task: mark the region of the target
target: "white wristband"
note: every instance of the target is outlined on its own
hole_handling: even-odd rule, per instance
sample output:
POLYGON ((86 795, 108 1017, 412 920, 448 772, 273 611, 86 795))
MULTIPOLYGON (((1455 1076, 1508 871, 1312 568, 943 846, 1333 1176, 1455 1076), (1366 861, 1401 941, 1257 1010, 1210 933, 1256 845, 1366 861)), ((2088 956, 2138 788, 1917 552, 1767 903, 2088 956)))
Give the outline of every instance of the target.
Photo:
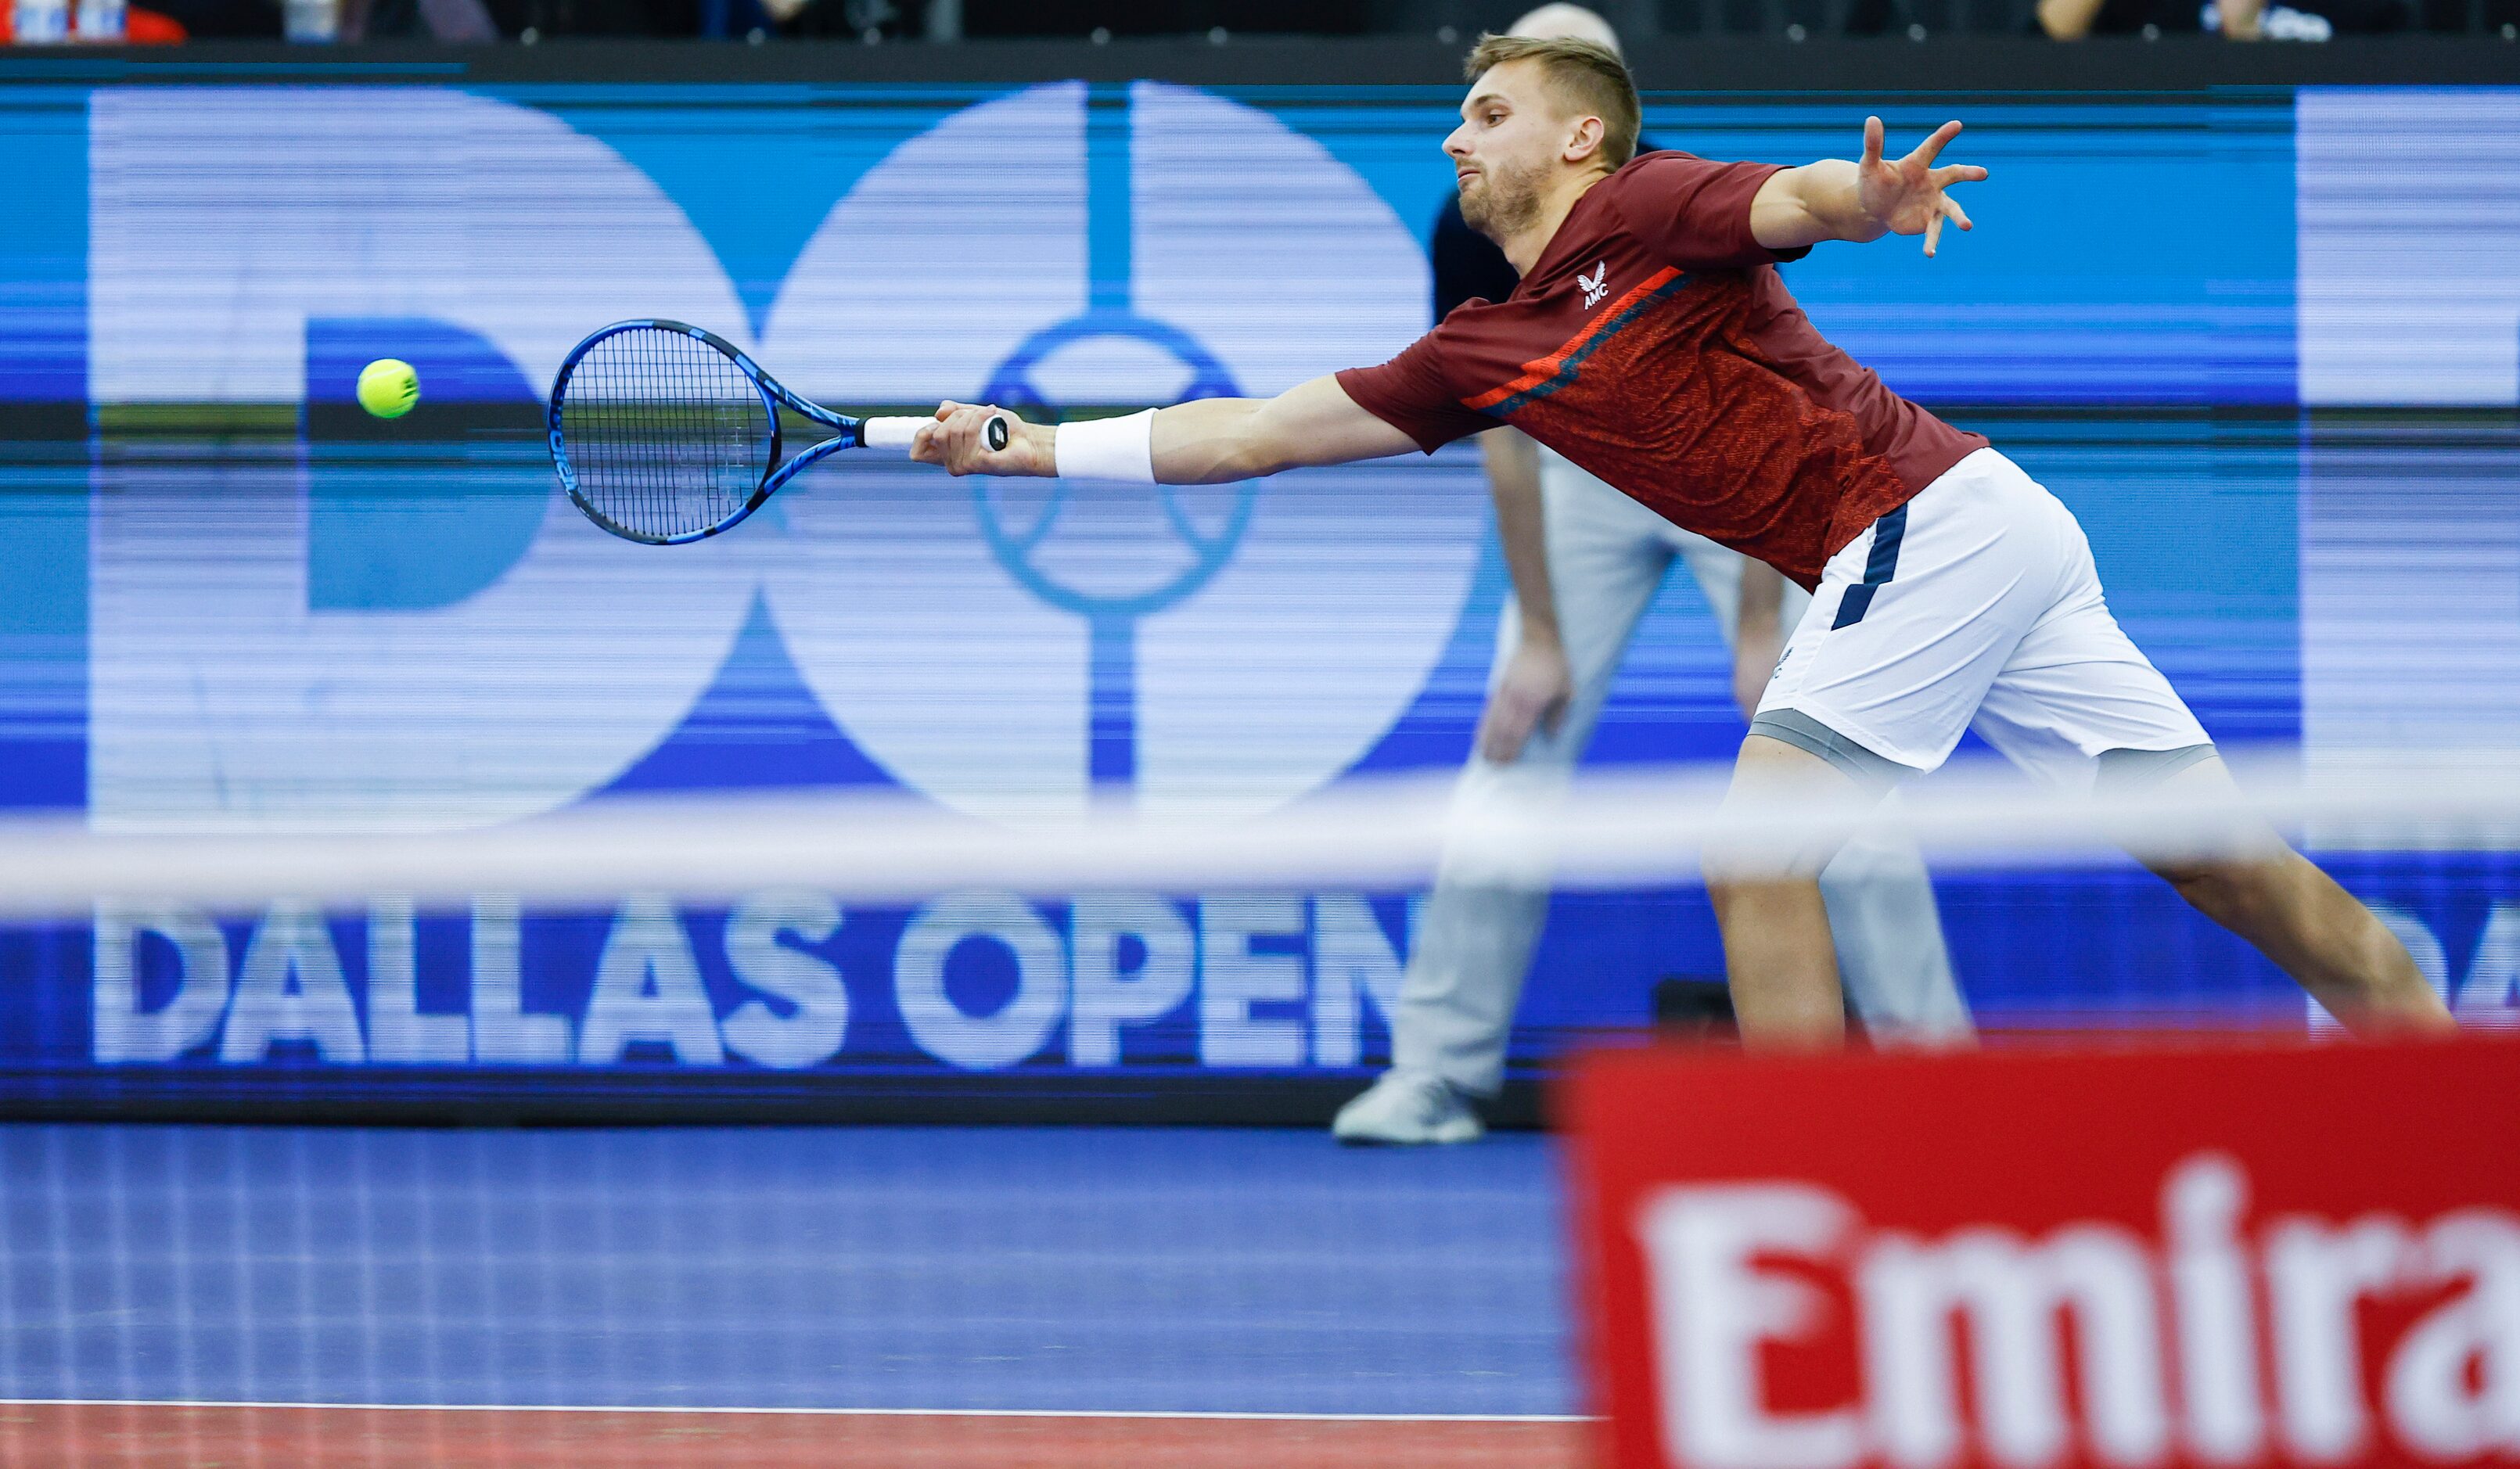
POLYGON ((1062 479, 1090 478, 1154 484, 1151 436, 1153 409, 1123 417, 1066 423, 1058 425, 1052 445, 1056 474, 1062 479))

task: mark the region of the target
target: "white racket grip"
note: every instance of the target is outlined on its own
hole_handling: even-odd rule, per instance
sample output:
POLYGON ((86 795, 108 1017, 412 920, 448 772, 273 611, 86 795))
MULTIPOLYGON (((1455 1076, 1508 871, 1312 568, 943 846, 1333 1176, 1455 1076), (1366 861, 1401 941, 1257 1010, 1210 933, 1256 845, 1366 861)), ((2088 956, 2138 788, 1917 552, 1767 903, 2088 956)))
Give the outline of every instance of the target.
MULTIPOLYGON (((921 426, 936 423, 933 419, 922 417, 872 417, 861 422, 861 443, 869 448, 909 450, 914 446, 916 433, 921 426)), ((1004 450, 1010 441, 1011 429, 1006 419, 1000 416, 988 424, 986 444, 991 451, 1004 450)))
POLYGON ((909 417, 875 417, 864 420, 861 424, 861 442, 870 448, 908 450, 913 447, 917 431, 922 424, 936 422, 930 418, 909 417))

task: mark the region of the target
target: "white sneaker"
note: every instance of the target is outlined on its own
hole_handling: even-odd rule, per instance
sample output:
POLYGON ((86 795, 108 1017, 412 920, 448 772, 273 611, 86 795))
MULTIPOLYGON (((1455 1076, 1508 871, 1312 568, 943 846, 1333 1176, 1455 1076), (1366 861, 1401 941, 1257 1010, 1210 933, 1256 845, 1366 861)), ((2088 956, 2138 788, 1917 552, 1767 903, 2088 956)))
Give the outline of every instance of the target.
POLYGON ((1463 1095, 1449 1083, 1429 1073, 1387 1070, 1370 1090, 1348 1102, 1337 1113, 1331 1128, 1334 1138, 1344 1144, 1441 1144, 1472 1142, 1483 1135, 1483 1126, 1463 1095))

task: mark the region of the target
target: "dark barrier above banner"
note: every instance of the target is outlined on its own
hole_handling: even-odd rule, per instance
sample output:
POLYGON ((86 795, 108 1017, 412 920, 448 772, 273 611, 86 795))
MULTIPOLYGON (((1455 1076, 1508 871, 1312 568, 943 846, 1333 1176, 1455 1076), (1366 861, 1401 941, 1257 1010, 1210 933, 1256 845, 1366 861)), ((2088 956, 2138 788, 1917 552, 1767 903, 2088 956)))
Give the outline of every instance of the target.
MULTIPOLYGON (((1381 86, 1455 90, 1467 42, 1433 39, 1248 37, 1216 44, 1201 38, 1117 39, 1110 42, 969 41, 953 45, 783 41, 760 46, 689 41, 568 40, 472 48, 384 41, 341 49, 226 41, 172 48, 61 52, 0 51, 0 84, 290 83, 499 84, 570 81, 652 83, 922 84, 1155 80, 1209 87, 1381 86)), ((1846 92, 1881 97, 1907 93, 2120 93, 2132 96, 2317 85, 2491 85, 2520 83, 2520 44, 2496 36, 2393 35, 2313 44, 2231 44, 2208 37, 2102 38, 2076 43, 1982 36, 1817 40, 1652 37, 1631 39, 1628 60, 1647 95, 1846 92)))

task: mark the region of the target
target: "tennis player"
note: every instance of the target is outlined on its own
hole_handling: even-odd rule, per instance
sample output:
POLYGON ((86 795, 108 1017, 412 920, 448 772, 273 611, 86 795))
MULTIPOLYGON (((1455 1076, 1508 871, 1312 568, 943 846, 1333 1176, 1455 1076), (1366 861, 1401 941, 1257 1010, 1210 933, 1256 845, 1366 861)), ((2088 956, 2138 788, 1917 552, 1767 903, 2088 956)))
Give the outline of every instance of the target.
MULTIPOLYGON (((1960 124, 1947 122, 1905 158, 1885 158, 1880 119, 1867 119, 1861 159, 1787 167, 1634 153, 1640 104, 1619 57, 1583 40, 1484 37, 1469 58, 1462 124, 1447 138, 1465 219, 1499 245, 1522 277, 1506 301, 1464 305, 1388 364, 1315 379, 1272 399, 1214 399, 1060 427, 1025 423, 995 452, 982 435, 1002 410, 945 403, 914 454, 955 471, 1207 484, 1398 454, 1510 423, 1673 522, 1761 560, 1814 596, 1763 695, 1735 764, 1732 800, 1876 798, 1908 775, 1938 768, 1969 726, 2033 774, 2085 787, 2149 784, 2223 799, 2232 783, 2199 723, 2108 612, 2084 532, 2064 506, 1987 443, 1911 405, 1817 334, 1772 268, 1822 243, 1920 235, 1931 257, 1946 224, 1971 227, 1950 187, 1987 176, 1975 165, 1935 165, 1960 124)), ((2366 1032, 2448 1029, 2452 1020, 2403 947, 2362 904, 2271 834, 2248 850, 2151 863, 2190 904, 2250 941, 2347 1025, 2366 1032)), ((1837 1044, 1844 1000, 1817 875, 1834 851, 1819 842, 1791 871, 1756 870, 1716 852, 1705 865, 1744 1040, 1766 1046, 1837 1044)))
MULTIPOLYGON (((1590 742, 1634 630, 1677 561, 1697 585, 1733 660, 1732 689, 1749 718, 1809 598, 1768 566, 1673 523, 1515 428, 1501 425, 1478 436, 1514 593, 1503 612, 1485 714, 1454 797, 1463 814, 1501 802, 1546 802, 1561 788, 1590 742)), ((1395 1144, 1467 1142, 1484 1133, 1474 1100, 1495 1094, 1503 1079, 1511 1022, 1548 910, 1547 872, 1498 873, 1464 851, 1448 853, 1423 908, 1391 1024, 1393 1066, 1337 1113, 1330 1130, 1342 1142, 1395 1144)), ((1850 1006, 1874 1041, 1928 1044, 1967 1038, 1969 1010, 1955 981, 1927 869, 1912 840, 1884 831, 1851 841, 1821 873, 1821 887, 1850 1006)), ((1444 202, 1429 238, 1436 322, 1473 299, 1505 301, 1519 276, 1496 244, 1466 223, 1457 196, 1444 202)), ((1588 39, 1619 52, 1616 31, 1594 11, 1553 2, 1518 18, 1508 35, 1588 39)))

